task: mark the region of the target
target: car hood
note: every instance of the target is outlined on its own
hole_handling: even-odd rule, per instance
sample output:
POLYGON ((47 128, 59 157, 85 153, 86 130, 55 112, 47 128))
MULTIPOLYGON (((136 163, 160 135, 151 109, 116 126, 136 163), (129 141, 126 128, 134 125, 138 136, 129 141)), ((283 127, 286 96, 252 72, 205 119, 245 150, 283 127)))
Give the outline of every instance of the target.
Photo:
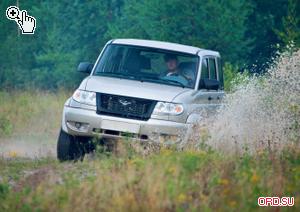
POLYGON ((107 77, 99 76, 90 76, 81 84, 80 89, 84 89, 95 92, 126 96, 155 100, 160 101, 172 102, 175 97, 181 94, 190 90, 192 90, 188 88, 184 88, 180 87, 161 84, 156 83, 144 82, 133 80, 124 79, 107 77))

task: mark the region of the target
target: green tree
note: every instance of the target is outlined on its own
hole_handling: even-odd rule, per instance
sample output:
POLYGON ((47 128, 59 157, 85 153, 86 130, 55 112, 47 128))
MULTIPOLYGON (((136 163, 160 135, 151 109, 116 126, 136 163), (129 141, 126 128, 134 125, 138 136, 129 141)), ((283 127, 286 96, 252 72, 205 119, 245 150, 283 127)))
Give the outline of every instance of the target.
POLYGON ((149 39, 154 39, 174 42, 198 46, 221 51, 225 58, 231 62, 241 64, 245 62, 244 58, 251 49, 251 39, 245 37, 246 28, 245 24, 247 17, 252 10, 251 5, 244 0, 235 0, 229 1, 225 0, 211 1, 213 0, 206 1, 194 0, 186 2, 177 0, 164 0, 166 1, 154 0, 150 1, 144 0, 126 0, 123 12, 116 22, 109 25, 109 29, 108 34, 111 38, 116 37, 129 37, 149 39))
MULTIPOLYGON (((6 19, 0 20, 0 25, 4 31, 0 31, 0 37, 3 41, 4 45, 0 45, 0 87, 7 88, 37 87, 45 89, 55 89, 59 87, 75 87, 84 76, 75 71, 80 60, 95 61, 101 49, 108 39, 105 35, 108 23, 113 22, 116 15, 120 12, 122 5, 122 0, 103 0, 101 1, 93 0, 86 2, 79 0, 72 1, 64 0, 58 2, 47 0, 42 1, 20 2, 19 8, 28 10, 30 15, 33 15, 37 21, 37 28, 34 35, 26 36, 18 34, 17 25, 12 21, 6 19)), ((4 15, 7 7, 11 5, 15 5, 15 2, 9 1, 3 1, 0 5, 4 15)))
POLYGON ((254 7, 251 14, 249 14, 247 22, 247 31, 246 36, 250 37, 254 40, 254 44, 252 49, 250 53, 247 58, 247 68, 252 72, 264 72, 268 67, 274 56, 275 56, 278 49, 277 44, 283 45, 283 43, 278 37, 275 32, 276 29, 280 31, 282 30, 282 18, 287 14, 288 0, 275 0, 269 1, 255 0, 251 0, 254 7))
POLYGON ((14 21, 7 20, 4 16, 6 8, 11 5, 16 5, 16 0, 1 0, 0 5, 0 11, 3 16, 0 20, 0 89, 35 87, 46 89, 55 89, 62 86, 69 88, 76 86, 84 76, 75 71, 76 67, 80 61, 95 61, 101 49, 109 39, 120 38, 131 38, 152 39, 187 44, 220 51, 225 62, 229 62, 236 67, 245 66, 249 69, 254 64, 254 71, 259 72, 264 70, 277 49, 277 44, 285 45, 292 40, 299 47, 299 14, 300 8, 299 0, 276 0, 270 1, 252 0, 248 1, 244 0, 192 0, 188 1, 170 0, 161 1, 157 0, 91 0, 87 1, 77 0, 72 1, 66 0, 56 1, 46 0, 42 1, 38 0, 20 1, 19 7, 26 10, 37 19, 37 28, 34 35, 26 36, 22 35, 14 21))
POLYGON ((40 22, 41 28, 46 29, 42 34, 40 38, 43 42, 42 47, 36 53, 37 68, 33 70, 38 86, 43 88, 52 87, 50 88, 62 87, 71 87, 78 84, 83 75, 75 72, 76 67, 81 60, 95 61, 102 47, 108 39, 104 36, 107 30, 107 23, 114 20, 115 13, 119 4, 120 0, 114 1, 105 0, 101 1, 92 0, 88 2, 77 0, 70 3, 68 0, 64 0, 59 3, 50 1, 45 1, 38 7, 34 8, 38 17, 40 17, 40 22), (45 87, 43 82, 48 82, 45 87), (43 17, 46 13, 47 17, 43 17))
POLYGON ((300 1, 298 0, 289 0, 288 3, 288 9, 287 14, 286 16, 282 18, 282 30, 279 30, 275 29, 275 32, 280 40, 282 41, 284 45, 289 45, 292 41, 297 46, 295 47, 300 47, 300 19, 299 15, 300 7, 300 1))

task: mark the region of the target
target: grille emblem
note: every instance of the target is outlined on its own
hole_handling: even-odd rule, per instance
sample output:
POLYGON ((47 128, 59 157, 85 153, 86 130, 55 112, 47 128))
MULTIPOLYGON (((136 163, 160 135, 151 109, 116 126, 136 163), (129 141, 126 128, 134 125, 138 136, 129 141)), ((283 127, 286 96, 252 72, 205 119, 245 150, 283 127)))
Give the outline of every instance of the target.
POLYGON ((130 105, 131 103, 131 102, 121 99, 120 98, 119 103, 120 103, 124 106, 130 105))

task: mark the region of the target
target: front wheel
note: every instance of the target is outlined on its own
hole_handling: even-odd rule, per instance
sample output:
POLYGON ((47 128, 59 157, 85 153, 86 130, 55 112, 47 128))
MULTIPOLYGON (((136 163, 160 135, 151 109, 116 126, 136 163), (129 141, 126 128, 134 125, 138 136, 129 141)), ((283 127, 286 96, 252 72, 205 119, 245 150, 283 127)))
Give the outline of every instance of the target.
POLYGON ((85 152, 83 146, 79 140, 74 136, 68 134, 62 130, 60 130, 60 133, 58 138, 57 147, 57 156, 58 160, 62 162, 62 161, 75 160, 83 159, 85 152))

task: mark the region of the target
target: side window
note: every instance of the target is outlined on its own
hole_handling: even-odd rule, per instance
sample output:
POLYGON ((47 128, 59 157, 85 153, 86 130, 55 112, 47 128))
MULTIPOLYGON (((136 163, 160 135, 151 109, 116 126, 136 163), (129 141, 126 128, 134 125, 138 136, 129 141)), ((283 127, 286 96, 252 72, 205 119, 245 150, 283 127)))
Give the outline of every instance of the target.
POLYGON ((220 89, 224 89, 224 79, 223 70, 221 58, 217 58, 218 73, 220 85, 220 89))
POLYGON ((202 61, 201 77, 201 79, 204 79, 209 78, 209 74, 208 63, 208 59, 206 58, 205 57, 202 61))
POLYGON ((208 78, 213 79, 217 79, 216 64, 216 62, 214 58, 209 58, 209 75, 210 77, 208 78))
POLYGON ((204 79, 208 79, 209 77, 208 59, 209 58, 203 58, 202 60, 201 75, 200 81, 199 84, 199 88, 197 89, 201 89, 204 88, 204 79))

